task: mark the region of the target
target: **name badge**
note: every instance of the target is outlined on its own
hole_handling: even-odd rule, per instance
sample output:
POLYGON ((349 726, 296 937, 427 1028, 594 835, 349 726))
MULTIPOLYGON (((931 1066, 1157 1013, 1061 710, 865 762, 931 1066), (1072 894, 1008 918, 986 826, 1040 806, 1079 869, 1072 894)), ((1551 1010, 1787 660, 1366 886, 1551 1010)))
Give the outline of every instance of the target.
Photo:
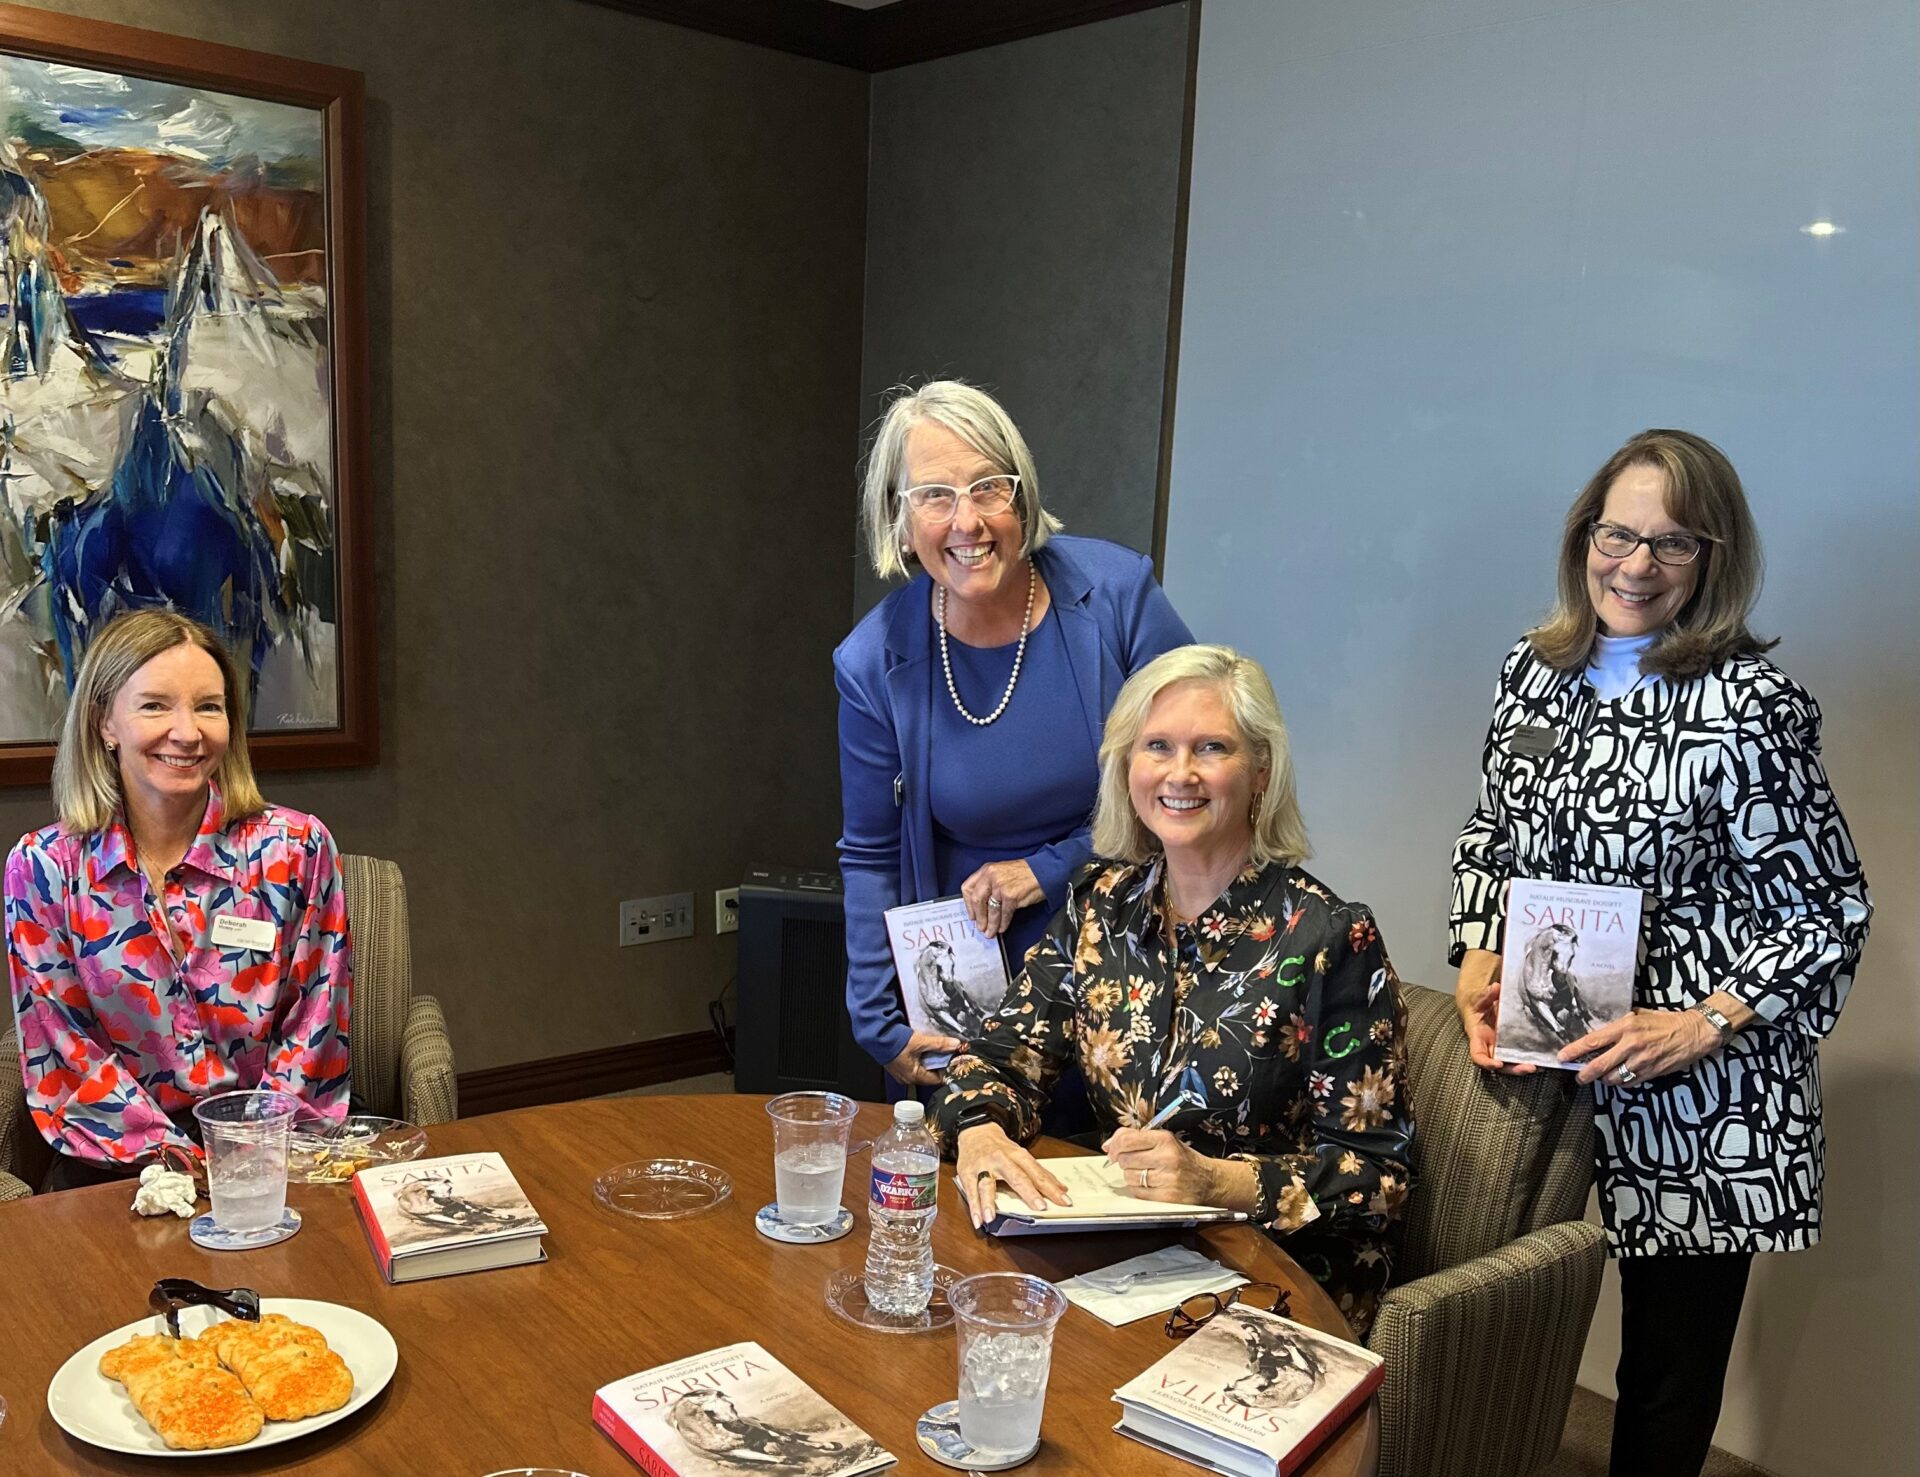
POLYGON ((1511 736, 1511 749, 1516 755, 1537 757, 1549 753, 1557 744, 1558 730, 1550 726, 1523 725, 1516 726, 1511 736))
POLYGON ((231 914, 216 914, 211 921, 211 941, 215 946, 223 948, 239 948, 256 951, 268 950, 275 946, 279 934, 273 920, 247 918, 231 914))

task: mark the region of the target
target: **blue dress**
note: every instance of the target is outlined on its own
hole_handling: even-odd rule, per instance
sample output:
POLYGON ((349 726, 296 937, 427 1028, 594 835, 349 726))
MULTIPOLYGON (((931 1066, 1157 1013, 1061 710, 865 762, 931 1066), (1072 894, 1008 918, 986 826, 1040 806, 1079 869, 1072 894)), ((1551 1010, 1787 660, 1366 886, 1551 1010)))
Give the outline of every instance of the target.
MULTIPOLYGON (((987 727, 970 724, 956 709, 943 681, 933 697, 931 795, 936 877, 943 895, 957 894, 965 880, 986 863, 1027 857, 1089 823, 1097 791, 1098 751, 1090 739, 1057 620, 1050 609, 1030 634, 1018 682, 1005 712, 987 727)), ((993 711, 1004 694, 1019 643, 981 649, 948 640, 955 684, 967 709, 979 717, 993 711)), ((1016 911, 1003 937, 1011 973, 1018 973, 1028 949, 1038 942, 1054 910, 1043 900, 1016 911)))
MULTIPOLYGON (((1029 944, 1065 900, 1069 878, 1091 855, 1088 817, 1097 775, 1094 759, 1106 715, 1126 678, 1156 656, 1193 640, 1161 590, 1146 557, 1101 540, 1057 536, 1033 555, 1050 595, 1050 609, 1029 644, 1027 660, 1045 664, 1046 674, 1024 671, 1007 713, 985 730, 963 723, 946 691, 931 611, 932 579, 923 571, 868 613, 833 655, 839 697, 843 824, 840 852, 845 898, 849 1011, 855 1040, 883 1065, 903 1052, 911 1034, 898 988, 882 915, 888 907, 951 895, 980 860, 1025 859, 1046 895, 1015 922, 1029 944), (983 820, 962 797, 968 775, 995 773, 1005 783, 1009 761, 998 747, 1016 732, 1024 735, 1009 772, 1046 768, 1057 776, 1041 796, 1021 778, 1025 807, 1010 810, 995 786, 973 785, 974 805, 984 801, 997 813, 983 820), (993 827, 1012 823, 1016 844, 1002 844, 993 827), (935 784, 944 796, 936 829, 935 784), (992 771, 976 752, 994 755, 992 771), (1058 781, 1084 765, 1081 777, 1058 781), (1051 642, 1035 644, 1050 626, 1051 642)), ((976 714, 993 711, 1012 661, 995 669, 992 650, 975 653, 950 643, 965 701, 976 714)))

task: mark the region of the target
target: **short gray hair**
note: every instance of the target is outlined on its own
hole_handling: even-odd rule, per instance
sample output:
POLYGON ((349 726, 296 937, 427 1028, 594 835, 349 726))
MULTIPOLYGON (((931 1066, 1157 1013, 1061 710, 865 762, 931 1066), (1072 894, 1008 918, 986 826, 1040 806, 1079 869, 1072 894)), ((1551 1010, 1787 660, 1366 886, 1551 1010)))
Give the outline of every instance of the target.
POLYGON ((916 423, 931 421, 954 433, 996 468, 1020 478, 1014 506, 1023 530, 1022 555, 1030 555, 1064 526, 1041 503, 1038 476, 1030 450, 1015 423, 1000 404, 983 390, 959 380, 932 380, 915 389, 903 385, 894 391, 865 460, 861 517, 875 574, 888 579, 910 577, 915 562, 906 534, 911 511, 901 496, 907 436, 916 423))
POLYGON ((1123 686, 1108 715, 1100 748, 1100 780, 1092 828, 1092 847, 1097 856, 1132 863, 1144 862, 1159 850, 1159 842, 1133 808, 1128 783, 1131 757, 1155 700, 1166 689, 1187 680, 1212 683, 1220 690, 1258 766, 1268 769, 1268 779, 1253 825, 1251 863, 1260 867, 1275 861, 1295 865, 1311 856, 1310 844, 1298 805, 1287 731, 1270 680, 1259 663, 1226 646, 1194 644, 1167 651, 1133 674, 1123 686))

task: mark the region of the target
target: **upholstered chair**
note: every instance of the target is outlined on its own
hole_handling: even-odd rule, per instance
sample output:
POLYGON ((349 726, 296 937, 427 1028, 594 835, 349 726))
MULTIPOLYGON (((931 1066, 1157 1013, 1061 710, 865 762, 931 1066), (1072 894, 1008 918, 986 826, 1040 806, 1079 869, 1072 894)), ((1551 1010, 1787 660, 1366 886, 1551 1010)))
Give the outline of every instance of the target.
POLYGON ((1396 1284, 1384 1295, 1368 1344, 1387 1361, 1381 1392, 1381 1477, 1526 1477, 1548 1464, 1558 1450, 1606 1259, 1603 1232, 1582 1218, 1593 1173, 1592 1094, 1565 1072, 1549 1070, 1517 1077, 1485 1073, 1472 1064, 1452 995, 1409 985, 1406 995, 1410 1086, 1416 1122, 1415 1169, 1396 1284))

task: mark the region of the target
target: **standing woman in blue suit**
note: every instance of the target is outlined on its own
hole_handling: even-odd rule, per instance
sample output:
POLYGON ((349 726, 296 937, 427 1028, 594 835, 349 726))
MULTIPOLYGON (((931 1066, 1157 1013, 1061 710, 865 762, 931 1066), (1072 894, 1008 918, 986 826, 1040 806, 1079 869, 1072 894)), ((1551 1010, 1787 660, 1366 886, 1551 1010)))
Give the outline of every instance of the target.
POLYGON ((1044 511, 1031 453, 1013 421, 991 395, 945 379, 899 395, 886 411, 865 468, 862 516, 874 568, 882 577, 908 579, 863 619, 836 652, 844 827, 840 848, 845 897, 849 1007, 855 1039, 899 1082, 913 1088, 942 1080, 927 1060, 959 1049, 961 1041, 911 1030, 897 985, 882 913, 895 905, 959 894, 982 934, 1003 937, 1013 971, 1065 899, 1068 878, 1091 854, 1089 823, 1098 785, 1098 746, 1107 711, 1127 677, 1158 655, 1193 639, 1158 586, 1148 558, 1106 541, 1056 536, 1061 523, 1044 511))

